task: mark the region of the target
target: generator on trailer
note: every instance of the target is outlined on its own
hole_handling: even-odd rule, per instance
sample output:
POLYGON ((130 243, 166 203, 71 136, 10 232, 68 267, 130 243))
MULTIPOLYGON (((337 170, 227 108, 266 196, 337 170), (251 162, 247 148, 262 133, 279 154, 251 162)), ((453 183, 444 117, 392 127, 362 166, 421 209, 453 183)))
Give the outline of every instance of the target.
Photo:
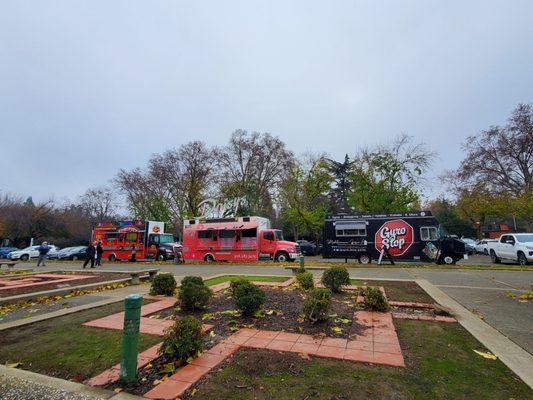
POLYGON ((393 259, 416 261, 433 261, 438 263, 455 264, 459 259, 467 258, 465 244, 460 239, 439 235, 439 224, 429 211, 419 211, 403 213, 361 213, 350 215, 335 215, 326 217, 323 232, 323 258, 357 259, 362 263, 367 264, 385 254, 393 259))

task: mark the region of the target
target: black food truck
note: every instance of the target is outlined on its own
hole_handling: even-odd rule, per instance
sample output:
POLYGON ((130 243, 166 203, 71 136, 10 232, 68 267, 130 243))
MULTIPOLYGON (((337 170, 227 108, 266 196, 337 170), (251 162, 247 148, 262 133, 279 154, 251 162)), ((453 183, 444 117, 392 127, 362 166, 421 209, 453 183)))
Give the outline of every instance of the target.
POLYGON ((439 223, 429 210, 403 213, 359 213, 351 215, 335 215, 326 217, 323 232, 323 258, 358 259, 360 263, 366 264, 382 256, 385 261, 389 255, 393 259, 415 261, 431 261, 439 263, 453 264, 463 258, 467 258, 465 244, 461 240, 452 237, 439 235, 439 223))

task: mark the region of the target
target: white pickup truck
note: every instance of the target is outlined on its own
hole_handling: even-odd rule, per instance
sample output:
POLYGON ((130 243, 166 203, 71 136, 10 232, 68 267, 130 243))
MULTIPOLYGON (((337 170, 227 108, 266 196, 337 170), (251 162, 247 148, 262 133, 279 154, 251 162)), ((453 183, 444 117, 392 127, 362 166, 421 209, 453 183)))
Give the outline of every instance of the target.
POLYGON ((493 263, 499 263, 503 260, 517 261, 521 265, 526 265, 533 262, 533 233, 514 233, 512 234, 506 234, 501 236, 497 241, 488 243, 487 245, 490 256, 493 263))

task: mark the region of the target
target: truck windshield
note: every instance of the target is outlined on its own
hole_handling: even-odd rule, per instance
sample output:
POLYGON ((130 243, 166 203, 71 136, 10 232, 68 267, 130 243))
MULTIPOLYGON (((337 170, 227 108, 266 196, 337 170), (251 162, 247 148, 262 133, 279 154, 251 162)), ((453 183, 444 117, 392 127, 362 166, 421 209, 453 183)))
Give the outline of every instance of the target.
POLYGON ((281 241, 285 240, 284 239, 282 231, 278 230, 275 231, 276 240, 281 241))
POLYGON ((517 234, 516 237, 517 241, 521 243, 532 242, 533 242, 533 234, 517 234))
POLYGON ((163 234, 161 235, 160 236, 160 242, 158 243, 172 243, 174 242, 174 238, 173 235, 169 234, 163 234))

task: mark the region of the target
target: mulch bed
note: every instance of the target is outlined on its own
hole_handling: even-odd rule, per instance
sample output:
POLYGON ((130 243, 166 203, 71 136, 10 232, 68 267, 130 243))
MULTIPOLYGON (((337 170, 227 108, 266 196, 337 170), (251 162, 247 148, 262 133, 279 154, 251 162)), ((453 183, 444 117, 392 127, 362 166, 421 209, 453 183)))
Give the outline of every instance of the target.
MULTIPOLYGON (((23 294, 32 293, 50 290, 67 288, 82 285, 103 282, 107 282, 120 279, 129 278, 130 274, 118 273, 98 273, 97 271, 86 271, 73 273, 79 275, 91 275, 90 278, 69 281, 67 282, 58 282, 33 286, 22 287, 18 288, 16 287, 0 291, 0 298, 13 296, 23 294)), ((57 275, 72 275, 71 274, 63 272, 53 272, 57 275)), ((40 272, 36 272, 37 273, 21 276, 22 277, 27 278, 40 272)))
MULTIPOLYGON (((186 312, 177 307, 156 313, 151 316, 163 319, 173 319, 188 315, 192 315, 199 319, 205 324, 213 324, 214 336, 209 334, 205 335, 205 348, 210 348, 241 328, 249 328, 300 333, 316 336, 323 336, 345 338, 362 333, 363 328, 353 321, 353 313, 358 310, 355 292, 344 292, 340 294, 333 294, 329 312, 330 316, 327 321, 315 324, 303 320, 300 315, 304 300, 304 292, 290 288, 279 289, 262 287, 268 298, 263 307, 264 315, 260 317, 243 317, 236 309, 228 289, 215 294, 207 310, 192 312, 186 312), (333 327, 340 327, 342 331, 332 331, 333 327)), ((149 366, 139 370, 137 382, 126 386, 121 386, 117 383, 108 386, 107 389, 123 388, 126 392, 138 395, 142 395, 153 388, 155 379, 163 379, 165 375, 170 376, 174 373, 162 369, 172 361, 168 356, 162 356, 154 360, 149 366)))

